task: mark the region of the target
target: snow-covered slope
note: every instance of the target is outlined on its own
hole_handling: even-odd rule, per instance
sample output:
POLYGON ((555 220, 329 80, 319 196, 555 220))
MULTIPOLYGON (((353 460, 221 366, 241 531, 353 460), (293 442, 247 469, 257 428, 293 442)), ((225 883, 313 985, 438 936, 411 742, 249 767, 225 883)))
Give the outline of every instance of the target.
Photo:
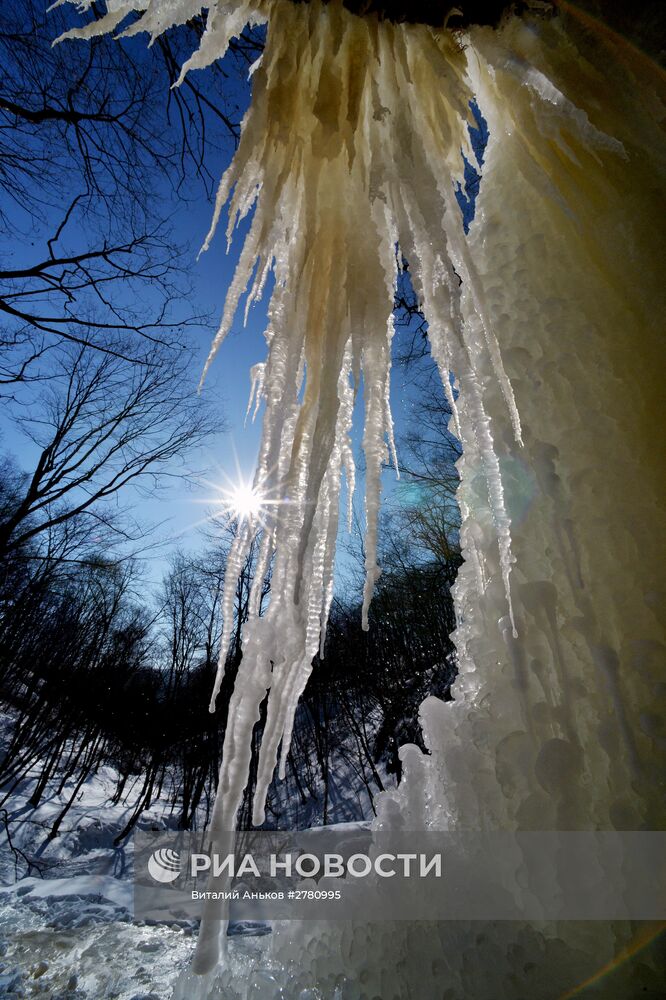
MULTIPOLYGON (((181 973, 184 977, 191 962, 197 923, 189 920, 159 926, 133 921, 133 843, 131 837, 116 847, 114 840, 124 828, 134 805, 130 788, 129 800, 113 805, 112 798, 118 784, 118 773, 109 766, 101 768, 84 783, 55 838, 48 839, 53 822, 71 795, 71 784, 66 784, 61 794, 48 790, 37 809, 29 804, 39 767, 14 790, 0 811, 0 997, 42 997, 81 1000, 168 1000, 181 973)), ((247 982, 246 996, 256 1000, 278 996, 279 985, 269 972, 270 925, 246 923, 230 924, 228 982, 247 982)), ((343 762, 332 767, 329 807, 331 817, 345 820, 371 805, 357 797, 343 762)), ((316 799, 297 807, 287 781, 277 804, 282 828, 305 826, 309 817, 318 823, 316 799)), ((164 794, 136 822, 139 829, 158 831, 173 828, 172 805, 164 794)), ((0 714, 0 731, 6 731, 11 719, 0 714)))
MULTIPOLYGON (((187 965, 193 929, 190 925, 154 928, 132 923, 133 871, 132 841, 115 848, 112 841, 124 827, 131 807, 125 804, 112 805, 110 799, 118 780, 112 768, 101 768, 82 788, 57 837, 50 841, 47 836, 54 819, 69 797, 67 786, 60 795, 51 792, 35 810, 28 802, 35 780, 24 780, 5 804, 11 842, 4 828, 0 848, 0 951, 0 996, 106 998, 167 997, 179 969, 187 965)), ((165 830, 164 804, 158 801, 139 821, 140 827, 165 830)))

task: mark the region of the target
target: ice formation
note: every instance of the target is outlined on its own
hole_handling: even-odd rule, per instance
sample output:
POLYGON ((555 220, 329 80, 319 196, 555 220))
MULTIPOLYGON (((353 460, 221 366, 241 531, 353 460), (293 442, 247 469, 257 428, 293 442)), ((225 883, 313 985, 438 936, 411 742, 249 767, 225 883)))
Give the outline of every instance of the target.
MULTIPOLYGON (((406 780, 383 800, 377 824, 404 828, 659 829, 664 821, 663 632, 658 620, 662 568, 655 541, 665 526, 658 469, 663 424, 657 320, 665 295, 654 262, 664 259, 658 180, 665 168, 663 78, 612 33, 589 34, 572 18, 511 18, 498 30, 472 27, 463 39, 430 27, 352 16, 338 2, 298 4, 283 0, 210 3, 207 30, 186 69, 199 68, 224 54, 230 38, 248 21, 269 21, 266 49, 253 74, 253 98, 238 151, 219 188, 212 231, 228 202, 230 239, 235 222, 255 210, 211 355, 220 347, 245 290, 254 301, 274 270, 266 362, 253 381, 266 406, 255 491, 280 501, 243 525, 230 556, 224 601, 227 640, 236 577, 255 532, 261 531, 260 568, 273 564, 271 606, 245 628, 243 660, 231 703, 214 828, 232 825, 248 775, 251 731, 270 687, 254 808, 254 822, 263 821, 263 798, 281 748, 284 763, 294 710, 322 636, 329 607, 342 471, 354 479, 349 434, 355 393, 364 381, 367 529, 364 616, 379 572, 376 556, 380 472, 392 435, 388 398, 396 245, 407 260, 428 324, 432 351, 450 393, 449 371, 455 372, 460 392, 452 407, 463 445, 460 491, 464 564, 455 588, 460 676, 453 706, 429 700, 421 711, 431 758, 405 749, 406 780), (466 239, 454 195, 472 97, 488 122, 490 135, 476 217, 466 239)), ((316 987, 325 997, 552 997, 570 974, 611 956, 626 927, 477 928, 399 925, 328 927, 298 938, 276 932, 273 960, 289 971, 291 994, 316 987)), ((144 12, 129 31, 160 32, 201 9, 191 0, 110 2, 108 15, 78 34, 114 30, 133 8, 144 12)), ((196 964, 203 996, 219 954, 219 924, 209 921, 202 927, 196 964)))

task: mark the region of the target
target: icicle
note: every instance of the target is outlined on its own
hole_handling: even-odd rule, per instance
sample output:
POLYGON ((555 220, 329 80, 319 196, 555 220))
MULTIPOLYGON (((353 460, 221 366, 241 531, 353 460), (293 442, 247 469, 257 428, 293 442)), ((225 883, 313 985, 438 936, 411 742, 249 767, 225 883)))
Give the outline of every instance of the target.
MULTIPOLYGON (((232 697, 211 835, 234 826, 251 762, 253 727, 269 690, 253 818, 259 823, 278 752, 284 775, 296 706, 323 638, 330 604, 341 473, 346 475, 349 501, 355 480, 349 438, 354 395, 362 384, 365 398, 366 556, 363 626, 376 580, 380 476, 388 439, 392 453, 387 325, 391 314, 396 245, 406 257, 463 449, 460 461, 463 564, 455 586, 459 679, 451 708, 428 698, 421 713, 430 759, 409 752, 401 789, 384 798, 383 822, 399 809, 402 829, 418 829, 438 819, 461 828, 662 829, 663 795, 651 776, 663 773, 663 744, 653 707, 661 682, 663 634, 655 616, 662 566, 655 540, 663 531, 654 443, 661 426, 658 336, 654 320, 664 302, 654 262, 665 256, 658 234, 657 178, 664 165, 662 79, 645 67, 641 53, 594 25, 574 4, 555 5, 572 14, 539 20, 507 18, 499 31, 474 27, 461 45, 445 30, 350 15, 339 2, 274 0, 209 0, 206 35, 181 74, 218 58, 245 22, 270 21, 264 56, 253 68, 254 97, 234 160, 220 183, 207 248, 226 205, 228 242, 239 219, 256 209, 207 366, 223 339, 249 285, 248 309, 274 272, 263 383, 264 421, 255 484, 270 500, 262 517, 241 526, 230 553, 222 602, 225 621, 214 698, 219 689, 231 631, 236 582, 251 546, 260 543, 240 666, 232 697), (454 195, 462 151, 471 156, 466 121, 474 94, 491 133, 475 223, 466 240, 454 195), (511 522, 498 452, 535 480, 529 515, 511 522), (505 599, 514 636, 514 600, 528 625, 519 645, 507 634, 505 599), (520 546, 521 584, 511 596, 512 530, 520 546), (504 362, 520 377, 520 416, 504 362), (261 594, 271 567, 271 600, 260 618, 261 594), (628 584, 617 562, 642 571, 628 584), (612 437, 613 462, 598 456, 612 437), (564 660, 572 691, 562 693, 564 660), (619 399, 632 401, 613 423, 619 399), (455 371, 460 392, 455 400, 449 371, 455 371), (530 430, 521 453, 521 418, 530 430)), ((482 937, 465 928, 425 930, 447 961, 426 970, 412 931, 379 924, 364 937, 361 959, 353 928, 308 938, 306 963, 295 944, 288 973, 295 993, 343 974, 332 955, 349 956, 353 975, 364 964, 367 994, 388 994, 412 967, 415 996, 442 993, 442 969, 457 996, 521 995, 528 956, 535 999, 567 992, 560 968, 569 945, 579 974, 582 939, 558 922, 554 938, 541 923, 537 935, 494 928, 482 937), (381 957, 381 983, 374 979, 365 944, 381 957)), ((192 16, 187 0, 114 0, 104 17, 65 37, 90 37, 118 29, 133 9, 142 16, 126 33, 161 31, 192 16)), ((204 916, 194 969, 199 974, 214 969, 224 931, 213 906, 204 916)), ((609 958, 618 953, 614 920, 609 958)), ((277 942, 278 961, 290 948, 277 942)))
MULTIPOLYGON (((467 121, 471 92, 466 76, 468 58, 449 33, 423 26, 353 17, 338 3, 229 0, 209 5, 206 29, 199 48, 183 67, 179 78, 225 54, 230 38, 248 23, 270 20, 264 53, 253 74, 253 103, 245 117, 239 147, 218 188, 211 226, 201 251, 207 250, 225 209, 228 213, 227 242, 241 219, 254 212, 202 378, 231 327, 243 295, 247 293, 245 314, 264 291, 271 269, 275 277, 270 303, 266 362, 253 370, 249 412, 264 400, 263 429, 254 483, 266 502, 261 516, 240 524, 229 555, 222 598, 223 630, 211 711, 220 688, 232 630, 236 582, 253 545, 259 544, 248 619, 243 628, 243 654, 231 700, 212 830, 233 829, 248 773, 254 727, 269 689, 254 805, 254 821, 262 822, 265 796, 280 752, 280 771, 284 774, 296 705, 310 674, 312 658, 322 651, 331 602, 341 475, 346 474, 349 519, 355 475, 349 435, 356 391, 363 382, 366 534, 362 627, 367 630, 369 607, 380 570, 377 555, 382 466, 389 455, 398 470, 390 403, 392 311, 396 273, 395 246, 408 258, 415 287, 432 328, 431 341, 458 432, 460 421, 449 378, 452 350, 468 359, 472 369, 460 382, 484 461, 507 595, 511 563, 510 534, 497 459, 474 368, 479 332, 520 437, 520 423, 493 329, 483 281, 469 255, 453 191, 461 168, 460 149, 470 152, 467 121), (264 578, 271 567, 271 595, 265 615, 259 617, 264 578), (481 324, 468 322, 470 303, 481 324), (455 274, 467 288, 462 298, 455 274)), ((185 18, 189 5, 152 0, 138 5, 151 32, 185 18)), ((198 952, 197 971, 210 969, 219 950, 218 934, 205 923, 198 952)))
POLYGON ((499 461, 495 452, 490 426, 490 422, 483 405, 480 388, 475 373, 471 370, 461 387, 466 399, 474 435, 484 469, 490 507, 498 538, 501 571, 509 612, 509 617, 514 638, 518 635, 515 623, 510 588, 510 574, 514 559, 511 553, 511 530, 510 520, 506 509, 499 461))
POLYGON ((262 399, 265 376, 265 363, 258 363, 250 368, 251 386, 244 422, 246 423, 254 404, 254 408, 252 414, 252 422, 256 418, 262 399))
POLYGON ((223 630, 221 638, 217 670, 209 707, 211 713, 215 712, 215 704, 222 683, 229 646, 233 629, 235 586, 250 548, 252 538, 250 522, 246 521, 240 528, 233 541, 227 560, 225 572, 225 580, 222 605, 223 630), (229 580, 233 580, 233 586, 227 585, 229 580))
MULTIPOLYGON (((400 473, 395 438, 393 417, 392 416, 390 398, 390 379, 387 377, 385 385, 384 412, 384 420, 392 464, 396 474, 396 478, 400 480, 400 473)), ((395 330, 394 319, 394 315, 390 316, 388 328, 388 353, 390 358, 392 342, 395 330)))

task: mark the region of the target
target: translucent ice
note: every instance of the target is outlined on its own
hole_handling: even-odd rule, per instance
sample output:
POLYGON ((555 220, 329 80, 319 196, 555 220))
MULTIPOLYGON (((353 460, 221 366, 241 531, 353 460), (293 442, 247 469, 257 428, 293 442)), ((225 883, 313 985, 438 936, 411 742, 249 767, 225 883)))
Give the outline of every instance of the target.
MULTIPOLYGON (((658 462, 664 450, 660 341, 656 319, 664 310, 664 287, 653 262, 666 258, 660 228, 665 208, 657 189, 665 164, 663 79, 612 33, 590 34, 565 14, 554 19, 511 18, 498 31, 475 27, 461 40, 444 30, 350 15, 339 3, 213 2, 202 46, 185 68, 201 67, 220 55, 244 20, 269 21, 266 49, 253 75, 253 99, 236 156, 220 184, 208 245, 225 206, 229 211, 228 240, 237 221, 255 209, 208 364, 222 343, 244 293, 259 297, 272 267, 275 279, 266 333, 267 360, 253 382, 264 403, 263 432, 255 486, 281 501, 239 533, 230 556, 224 597, 225 633, 219 668, 223 670, 237 576, 255 532, 261 533, 261 567, 272 565, 272 596, 266 615, 258 618, 259 573, 230 712, 213 829, 232 827, 247 778, 251 736, 265 692, 270 689, 254 807, 254 822, 263 820, 263 796, 281 749, 284 760, 295 707, 324 632, 330 599, 341 473, 353 482, 349 434, 355 394, 363 384, 367 531, 364 619, 378 574, 376 542, 380 471, 391 441, 388 389, 396 244, 407 260, 464 449, 460 464, 463 564, 455 589, 460 674, 452 706, 428 700, 421 715, 431 757, 406 751, 403 783, 379 807, 379 825, 528 828, 662 828, 665 739, 654 706, 663 696, 664 633, 657 612, 664 581, 656 540, 665 530, 658 462), (470 158, 467 122, 474 97, 491 131, 474 222, 466 240, 454 194, 463 151, 470 158), (460 394, 454 402, 448 370, 455 371, 460 394)), ((479 940, 478 928, 396 926, 327 928, 276 936, 275 955, 291 970, 293 989, 325 988, 334 997, 338 972, 363 969, 366 986, 341 985, 349 996, 433 995, 444 979, 452 997, 551 996, 568 989, 562 954, 611 956, 622 928, 492 928, 479 940)), ((147 2, 110 5, 107 17, 84 30, 86 35, 116 28, 130 9, 140 7, 151 34, 190 16, 191 4, 147 2)), ((212 971, 219 953, 219 925, 210 920, 202 927, 196 969, 212 971)))

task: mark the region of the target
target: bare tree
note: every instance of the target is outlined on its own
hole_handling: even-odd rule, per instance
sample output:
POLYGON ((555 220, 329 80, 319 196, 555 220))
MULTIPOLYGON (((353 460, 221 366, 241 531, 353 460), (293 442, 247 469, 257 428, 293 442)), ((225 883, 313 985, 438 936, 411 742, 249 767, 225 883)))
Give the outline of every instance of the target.
POLYGON ((165 478, 179 474, 178 463, 215 428, 210 410, 193 391, 186 352, 155 347, 140 365, 115 355, 93 352, 81 346, 61 348, 52 364, 51 374, 38 400, 16 401, 17 421, 34 446, 35 458, 29 471, 11 486, 11 503, 6 503, 0 526, 0 554, 20 550, 29 540, 46 539, 55 528, 75 525, 84 536, 93 526, 97 535, 107 540, 111 536, 133 537, 131 526, 110 501, 129 487, 154 490, 165 478))
MULTIPOLYGON (((187 26, 164 37, 155 52, 147 52, 144 39, 119 43, 109 37, 51 45, 68 28, 81 24, 80 14, 68 4, 49 11, 43 0, 16 0, 3 6, 0 25, 0 183, 8 200, 33 212, 37 204, 63 204, 62 193, 78 189, 87 198, 86 210, 117 219, 131 200, 135 212, 148 206, 161 179, 180 186, 192 169, 211 185, 215 179, 207 167, 208 145, 238 139, 240 115, 238 95, 242 82, 241 74, 262 48, 261 36, 256 32, 246 32, 233 48, 238 58, 236 78, 230 80, 229 69, 214 68, 202 80, 190 81, 178 91, 169 91, 177 67, 196 45, 205 25, 204 15, 193 19, 187 26)), ((95 3, 89 16, 97 19, 102 13, 95 3)))
POLYGON ((184 252, 172 243, 163 226, 151 231, 90 245, 76 228, 78 196, 73 199, 56 231, 44 244, 42 253, 31 249, 23 266, 0 266, 0 387, 6 391, 18 383, 49 378, 52 348, 65 341, 122 359, 141 361, 145 356, 146 344, 160 346, 181 342, 187 327, 200 328, 206 319, 189 310, 187 287, 180 265, 184 252), (67 226, 76 234, 68 241, 67 226))
MULTIPOLYGON (((53 40, 81 19, 77 11, 62 6, 47 13, 44 0, 17 0, 0 11, 0 221, 6 237, 0 241, 0 388, 48 376, 50 350, 62 340, 133 358, 141 351, 140 341, 162 343, 183 337, 184 328, 206 322, 189 304, 183 263, 192 259, 193 249, 179 247, 166 218, 176 202, 211 193, 220 170, 217 161, 238 140, 241 109, 247 90, 246 69, 263 47, 258 32, 246 32, 234 45, 231 60, 173 91, 169 88, 179 67, 205 28, 204 14, 162 39, 150 53, 141 39, 121 43, 109 38, 53 44, 53 40)), ((101 16, 95 4, 89 16, 101 16)))

